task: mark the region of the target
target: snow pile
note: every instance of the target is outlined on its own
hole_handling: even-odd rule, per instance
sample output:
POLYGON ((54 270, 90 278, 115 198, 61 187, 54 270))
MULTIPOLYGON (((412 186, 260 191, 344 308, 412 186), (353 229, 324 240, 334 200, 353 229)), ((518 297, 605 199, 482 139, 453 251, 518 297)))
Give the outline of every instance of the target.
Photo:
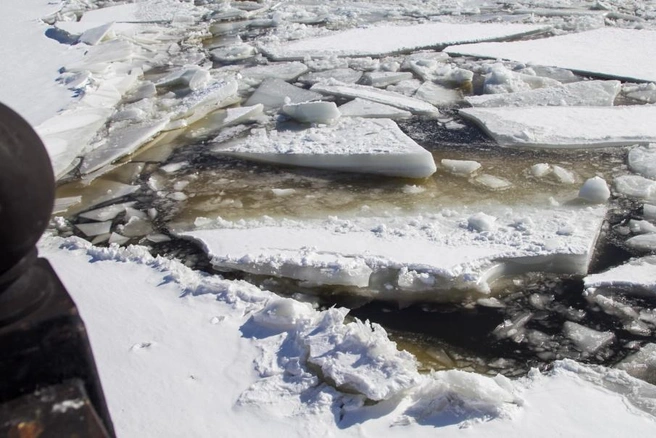
POLYGON ((462 293, 472 290, 488 294, 492 282, 504 273, 546 270, 552 272, 585 273, 605 212, 603 207, 564 208, 546 209, 525 207, 517 210, 489 209, 485 212, 452 211, 415 217, 342 219, 334 218, 324 221, 278 221, 267 219, 260 221, 236 222, 196 220, 201 229, 179 234, 202 242, 217 269, 239 270, 251 273, 296 279, 309 285, 336 284, 354 286, 353 293, 396 301, 460 299, 462 293))
POLYGON ((622 107, 539 107, 517 108, 476 108, 459 110, 459 114, 475 122, 498 143, 502 146, 541 148, 560 148, 564 149, 621 146, 656 141, 656 125, 650 122, 656 115, 656 106, 624 106, 622 107))
MULTIPOLYGON (((393 121, 386 119, 343 118, 333 125, 312 127, 298 130, 293 129, 268 131, 263 128, 254 129, 249 136, 235 144, 221 145, 216 146, 213 151, 217 153, 265 162, 348 171, 418 178, 428 177, 435 172, 436 168, 432 155, 413 141, 402 132, 393 121)), ((297 112, 299 107, 293 107, 297 112)))

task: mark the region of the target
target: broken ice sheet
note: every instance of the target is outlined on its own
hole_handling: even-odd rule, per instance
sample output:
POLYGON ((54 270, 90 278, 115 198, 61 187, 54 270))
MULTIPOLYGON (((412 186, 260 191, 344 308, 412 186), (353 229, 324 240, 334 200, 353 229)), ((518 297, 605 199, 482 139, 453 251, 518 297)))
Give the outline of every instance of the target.
POLYGON ((382 217, 304 221, 275 220, 227 222, 223 220, 203 226, 207 228, 179 234, 199 240, 207 250, 216 268, 239 270, 258 274, 288 277, 316 284, 338 284, 368 289, 356 292, 384 299, 407 301, 460 299, 468 291, 489 292, 491 283, 500 276, 507 274, 543 270, 552 272, 585 273, 605 214, 605 208, 543 208, 529 207, 488 209, 485 212, 487 223, 493 223, 495 228, 485 231, 471 229, 466 225, 476 210, 465 209, 415 217, 382 217), (515 226, 519 217, 532 219, 523 222, 530 232, 515 226), (565 235, 557 233, 565 225, 571 226, 572 233, 565 235), (380 275, 384 272, 385 278, 382 285, 380 275), (399 282, 393 279, 398 270, 399 282))
POLYGON ((317 83, 310 90, 325 94, 348 98, 360 98, 383 104, 388 105, 417 114, 422 115, 436 116, 440 113, 434 106, 424 101, 386 90, 382 90, 367 86, 351 84, 343 84, 336 81, 332 81, 325 83, 317 83))
POLYGON ((130 60, 139 52, 139 47, 128 41, 122 40, 114 40, 90 47, 83 57, 76 62, 71 63, 64 66, 65 71, 72 72, 80 72, 86 70, 96 73, 102 73, 111 63, 119 61, 130 60))
POLYGON ((106 221, 114 219, 115 217, 124 212, 125 212, 126 208, 133 206, 136 202, 129 202, 125 203, 115 204, 89 211, 79 214, 79 217, 96 221, 106 221))
POLYGON ((628 165, 630 170, 647 178, 656 179, 656 144, 651 144, 647 145, 644 145, 633 148, 629 153, 628 158, 628 165))
POLYGON ((395 120, 402 119, 407 119, 411 117, 412 113, 395 107, 379 103, 364 99, 356 98, 339 107, 339 110, 342 116, 349 117, 378 118, 386 118, 395 120))
POLYGON ((656 256, 648 256, 640 258, 635 258, 624 264, 611 268, 606 271, 587 276, 584 280, 584 285, 586 289, 596 289, 611 290, 624 293, 639 295, 647 295, 656 296, 656 256))
POLYGON ((606 27, 589 31, 526 41, 478 43, 447 47, 444 51, 450 54, 512 60, 528 64, 560 67, 588 75, 639 81, 656 81, 656 31, 606 27))
POLYGON ((623 106, 621 107, 533 107, 483 108, 461 109, 459 114, 475 122, 501 146, 516 147, 571 149, 622 146, 648 142, 656 142, 656 124, 652 123, 656 116, 656 106, 623 106))
POLYGON ((264 80, 268 78, 276 78, 287 82, 292 81, 308 71, 308 67, 304 64, 299 62, 292 62, 290 63, 275 63, 269 64, 246 68, 240 71, 244 81, 253 86, 259 85, 264 80))
POLYGON ((414 178, 422 178, 430 176, 436 169, 432 154, 417 144, 400 130, 394 121, 384 119, 343 118, 333 125, 307 128, 267 131, 262 128, 253 130, 251 135, 242 140, 227 146, 219 145, 212 150, 216 153, 265 162, 301 166, 414 178))
POLYGON ((586 354, 592 354, 609 345, 615 340, 615 336, 613 332, 600 332, 570 321, 566 321, 563 327, 565 335, 574 342, 575 346, 582 352, 586 354))
POLYGON ((174 109, 171 115, 171 124, 165 129, 175 129, 189 125, 203 118, 211 112, 215 110, 234 103, 239 100, 237 96, 238 85, 237 81, 232 78, 227 78, 213 82, 203 89, 196 90, 183 98, 180 102, 174 109))
POLYGON ((338 68, 336 69, 332 69, 308 73, 301 76, 297 79, 301 82, 309 84, 314 84, 319 82, 328 81, 332 79, 345 83, 355 83, 359 81, 363 74, 362 72, 348 68, 338 68))
POLYGON ((563 85, 527 91, 499 94, 490 94, 464 97, 466 101, 474 107, 510 107, 543 106, 612 106, 621 86, 620 81, 582 81, 563 85))
POLYGON ((547 30, 545 26, 493 24, 470 24, 426 23, 409 26, 378 26, 350 30, 336 33, 323 37, 313 38, 277 45, 264 45, 262 49, 267 55, 277 60, 302 60, 307 57, 316 58, 335 56, 379 56, 387 54, 402 53, 429 48, 440 48, 453 44, 509 38, 537 33, 547 30))
POLYGON ((292 85, 280 79, 265 79, 247 101, 245 105, 249 106, 253 105, 262 104, 267 110, 281 107, 286 104, 291 104, 318 100, 323 96, 316 92, 306 90, 292 85))

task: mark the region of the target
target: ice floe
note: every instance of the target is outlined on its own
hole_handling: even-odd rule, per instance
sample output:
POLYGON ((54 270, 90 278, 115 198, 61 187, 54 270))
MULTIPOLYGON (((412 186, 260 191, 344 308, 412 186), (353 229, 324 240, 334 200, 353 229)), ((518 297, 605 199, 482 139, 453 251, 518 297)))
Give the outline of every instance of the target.
POLYGON ((251 105, 262 104, 266 110, 279 108, 286 104, 292 104, 318 100, 323 96, 316 92, 300 88, 290 84, 280 79, 275 78, 264 80, 246 102, 245 105, 251 105))
POLYGON ((429 48, 439 49, 451 44, 502 39, 543 32, 548 28, 543 26, 494 24, 462 24, 440 23, 426 23, 409 26, 378 26, 362 29, 355 29, 317 38, 311 38, 284 44, 263 46, 262 50, 271 58, 279 60, 302 60, 307 57, 354 56, 378 56, 387 54, 400 53, 429 48))
POLYGON ((478 43, 447 47, 444 51, 450 54, 513 60, 528 64, 559 67, 572 70, 576 72, 604 77, 643 81, 656 81, 656 32, 649 30, 625 29, 606 27, 600 29, 526 41, 478 43))
POLYGON ((514 211, 507 209, 480 211, 449 212, 416 217, 341 219, 297 222, 268 220, 236 223, 221 221, 196 222, 206 228, 180 234, 198 240, 204 245, 216 268, 240 270, 258 274, 287 277, 313 284, 341 284, 361 288, 359 293, 383 299, 403 301, 428 300, 447 300, 468 290, 486 293, 495 279, 504 274, 541 270, 585 274, 605 211, 604 207, 560 208, 552 209, 524 208, 514 211), (412 273, 418 281, 399 280, 401 273, 404 279, 412 273), (431 280, 421 279, 422 274, 431 280))
POLYGON ((451 173, 460 176, 469 176, 481 168, 481 164, 478 162, 470 160, 463 160, 441 159, 441 166, 451 173))
POLYGON ((283 105, 282 112, 288 116, 302 123, 317 123, 330 124, 335 122, 341 115, 341 114, 334 102, 307 102, 303 103, 283 105))
POLYGON ((412 113, 392 106, 379 103, 364 99, 356 98, 340 106, 339 110, 342 116, 349 117, 380 118, 386 118, 395 120, 402 119, 407 119, 411 117, 412 113))
POLYGON ((424 101, 386 90, 381 90, 366 86, 351 84, 344 84, 334 81, 323 83, 317 83, 310 90, 325 94, 349 98, 360 98, 383 104, 388 105, 420 115, 424 115, 435 116, 439 114, 438 110, 432 105, 424 101))
POLYGON ((577 348, 584 353, 589 354, 595 353, 597 351, 613 342, 616 336, 611 332, 600 332, 571 321, 565 321, 563 328, 564 332, 567 337, 572 340, 577 348))
POLYGON ((499 94, 489 94, 465 97, 466 102, 475 107, 520 107, 531 106, 612 106, 620 90, 620 81, 582 81, 533 90, 499 94))
POLYGON ((649 144, 651 145, 639 146, 630 150, 628 156, 628 165, 630 170, 647 178, 656 179, 656 144, 649 144))
POLYGON ((539 148, 558 148, 565 149, 621 146, 656 141, 656 125, 651 122, 656 116, 656 107, 648 106, 623 106, 621 107, 547 107, 469 108, 458 111, 461 115, 476 122, 501 146, 539 148))
POLYGON ((253 130, 249 136, 235 144, 217 146, 213 150, 217 153, 265 162, 357 172, 369 173, 416 178, 429 177, 436 169, 432 155, 404 134, 393 121, 386 119, 341 118, 335 125, 295 129, 267 131, 263 128, 253 130))

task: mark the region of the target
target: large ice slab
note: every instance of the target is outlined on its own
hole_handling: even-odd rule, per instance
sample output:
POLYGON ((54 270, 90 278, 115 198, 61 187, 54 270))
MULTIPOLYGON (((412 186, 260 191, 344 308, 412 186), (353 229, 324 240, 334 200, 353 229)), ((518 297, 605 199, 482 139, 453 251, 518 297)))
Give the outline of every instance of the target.
POLYGON ((220 145, 212 150, 218 153, 259 161, 301 166, 414 178, 424 178, 434 173, 436 169, 431 153, 424 149, 403 133, 393 121, 386 119, 343 118, 333 125, 300 129, 292 129, 276 131, 268 131, 264 129, 255 129, 242 141, 226 146, 220 145))
POLYGON ((656 81, 656 31, 606 27, 586 32, 576 33, 549 38, 524 41, 496 43, 481 43, 447 47, 444 51, 450 54, 512 60, 526 63, 565 68, 581 73, 611 78, 645 81, 656 81))
POLYGON ((454 44, 481 41, 492 41, 543 32, 548 27, 531 25, 427 23, 413 26, 380 26, 363 29, 355 29, 323 37, 306 39, 281 45, 265 45, 262 49, 267 56, 279 60, 302 60, 307 57, 316 58, 336 56, 379 56, 387 54, 402 53, 429 48, 439 49, 454 44))
POLYGON ((208 221, 207 228, 181 233, 202 242, 216 267, 223 269, 233 269, 259 274, 288 277, 314 284, 341 284, 362 288, 360 293, 393 300, 438 300, 462 297, 463 290, 489 292, 490 284, 501 275, 534 271, 543 271, 581 274, 586 272, 597 235, 605 215, 604 207, 572 207, 549 208, 525 207, 515 208, 489 208, 484 212, 472 209, 409 217, 343 219, 334 218, 324 221, 280 221, 268 220, 245 222, 208 221))
POLYGON ((558 86, 512 93, 479 95, 466 97, 465 100, 474 107, 495 107, 556 106, 612 106, 621 88, 621 83, 617 81, 581 81, 558 86))
POLYGON ((247 101, 245 105, 252 106, 250 105, 262 104, 265 109, 270 109, 279 108, 286 104, 292 104, 318 100, 323 96, 316 92, 306 90, 287 83, 280 79, 274 78, 272 79, 265 79, 247 101))
POLYGON ((571 107, 483 108, 462 109, 458 112, 463 116, 476 122, 488 134, 502 146, 545 148, 561 148, 565 149, 622 146, 656 141, 656 124, 652 123, 656 116, 656 106, 624 106, 620 107, 571 107))
POLYGON ((651 144, 634 148, 629 152, 628 159, 628 165, 630 170, 647 178, 656 179, 656 144, 651 144))
POLYGON ((656 256, 647 256, 645 257, 633 259, 626 263, 603 272, 587 276, 584 280, 585 288, 606 289, 611 289, 615 291, 626 291, 636 294, 656 295, 656 256))
POLYGON ((424 101, 386 90, 382 90, 367 86, 351 84, 345 84, 335 81, 323 83, 317 83, 310 90, 326 94, 349 98, 359 98, 391 106, 417 114, 435 116, 440 112, 432 105, 424 101))

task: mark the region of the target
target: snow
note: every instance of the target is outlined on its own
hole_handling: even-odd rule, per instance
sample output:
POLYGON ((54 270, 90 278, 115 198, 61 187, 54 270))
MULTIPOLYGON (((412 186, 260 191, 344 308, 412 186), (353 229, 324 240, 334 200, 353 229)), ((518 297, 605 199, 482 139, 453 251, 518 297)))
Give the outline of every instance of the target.
POLYGON ((510 147, 549 148, 567 149, 621 146, 656 141, 656 125, 650 122, 656 115, 656 107, 648 106, 623 106, 619 107, 570 107, 482 108, 460 109, 459 114, 474 121, 500 145, 510 147))
POLYGON ((462 24, 440 23, 427 23, 410 26, 378 26, 362 29, 354 29, 322 37, 305 39, 280 45, 266 45, 261 48, 267 56, 279 60, 302 60, 306 57, 356 56, 378 56, 388 54, 403 53, 421 49, 434 48, 438 49, 453 44, 509 38, 542 32, 548 29, 543 26, 495 24, 462 24))
POLYGON ((623 175, 614 179, 613 184, 616 191, 621 194, 630 197, 653 202, 656 202, 656 181, 651 180, 638 175, 623 175))
POLYGON ((388 105, 417 114, 422 115, 436 116, 439 112, 434 106, 423 101, 410 97, 405 96, 394 92, 376 89, 366 86, 351 84, 345 84, 334 81, 330 81, 325 83, 317 83, 310 90, 326 94, 349 98, 360 98, 383 104, 388 105))
POLYGON ((620 81, 582 81, 572 83, 526 91, 498 94, 490 94, 466 97, 465 99, 472 107, 516 107, 539 106, 612 106, 620 90, 620 81))
POLYGON ((239 71, 243 78, 248 84, 253 86, 258 85, 265 79, 270 78, 275 78, 289 82, 294 80, 308 71, 308 67, 304 64, 299 62, 293 62, 289 63, 276 63, 252 67, 247 68, 239 71))
POLYGON ((432 155, 404 134, 393 121, 386 119, 343 118, 333 125, 273 131, 268 131, 262 128, 253 129, 249 136, 233 145, 219 145, 212 150, 217 153, 266 162, 311 167, 416 178, 428 177, 437 170, 432 155))
POLYGON ((368 85, 375 86, 373 87, 383 88, 389 85, 395 84, 401 81, 406 80, 412 79, 413 77, 412 73, 406 72, 368 72, 363 74, 362 83, 368 85))
POLYGON ((324 221, 309 221, 271 220, 233 223, 225 221, 210 222, 199 229, 179 234, 199 240, 206 249, 215 267, 221 269, 233 269, 259 274, 291 278, 315 284, 346 284, 366 289, 356 292, 384 299, 413 301, 418 299, 441 300, 460 289, 462 294, 471 289, 487 294, 492 282, 504 272, 547 269, 558 272, 585 273, 605 211, 603 207, 545 209, 531 208, 507 211, 448 212, 417 217, 342 219, 335 218, 324 221), (399 287, 388 289, 376 283, 376 272, 403 269, 429 274, 435 280, 421 293, 409 294, 399 287), (566 227, 572 230, 566 235, 558 231, 566 227))
POLYGON ((442 159, 441 162, 442 167, 443 167, 451 173, 460 176, 469 176, 481 168, 481 164, 478 162, 470 160, 464 160, 442 159))
POLYGON ((339 110, 342 116, 349 117, 380 118, 386 118, 395 120, 402 119, 406 119, 412 116, 411 112, 396 108, 395 107, 371 101, 364 99, 356 98, 340 106, 339 110))
POLYGON ((480 43, 447 47, 444 51, 451 55, 464 55, 498 59, 506 59, 524 63, 564 68, 583 74, 611 78, 649 82, 656 81, 656 32, 648 30, 626 29, 607 27, 589 31, 527 41, 480 43))

